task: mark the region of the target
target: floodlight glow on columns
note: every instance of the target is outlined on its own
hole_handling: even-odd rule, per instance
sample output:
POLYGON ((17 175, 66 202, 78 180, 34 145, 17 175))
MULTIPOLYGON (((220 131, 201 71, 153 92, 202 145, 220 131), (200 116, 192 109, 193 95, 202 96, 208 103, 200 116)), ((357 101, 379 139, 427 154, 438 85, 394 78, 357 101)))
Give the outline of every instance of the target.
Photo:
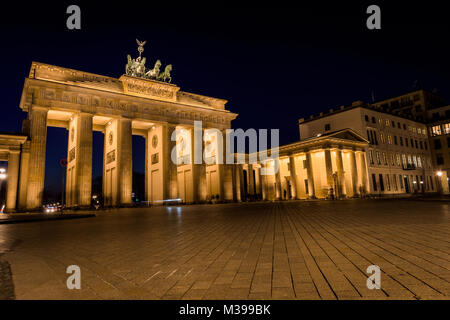
POLYGON ((438 171, 437 174, 437 176, 442 177, 443 173, 442 171, 438 171))

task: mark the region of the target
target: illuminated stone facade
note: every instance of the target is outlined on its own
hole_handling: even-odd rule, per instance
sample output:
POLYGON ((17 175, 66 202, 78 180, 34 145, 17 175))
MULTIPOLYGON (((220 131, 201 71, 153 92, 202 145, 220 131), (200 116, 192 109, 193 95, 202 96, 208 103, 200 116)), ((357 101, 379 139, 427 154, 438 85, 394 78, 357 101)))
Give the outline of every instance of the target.
POLYGON ((118 79, 40 63, 32 63, 30 74, 25 80, 20 107, 29 116, 23 121, 23 135, 0 135, 0 154, 2 159, 9 162, 6 207, 7 211, 40 209, 43 201, 47 126, 66 128, 68 132, 65 201, 66 207, 90 207, 92 195, 92 174, 93 130, 104 133, 103 176, 103 198, 105 206, 132 206, 132 134, 145 137, 145 184, 146 200, 155 205, 176 200, 185 203, 198 203, 214 201, 350 198, 371 195, 392 195, 409 193, 434 192, 448 193, 447 174, 437 175, 431 159, 431 150, 426 125, 406 117, 385 112, 381 109, 358 102, 349 107, 299 121, 301 141, 278 148, 279 156, 274 159, 251 161, 248 154, 244 155, 245 163, 233 164, 221 164, 220 159, 225 159, 226 132, 237 115, 225 109, 226 100, 181 91, 179 87, 171 83, 125 75, 118 79), (193 142, 199 134, 204 157, 200 164, 193 160, 198 144, 193 142), (202 129, 194 127, 194 121, 202 121, 202 129))
POLYGON ((301 139, 309 138, 332 131, 350 127, 370 142, 366 150, 366 163, 370 184, 370 193, 376 195, 390 195, 440 192, 448 195, 448 184, 441 181, 433 164, 429 136, 426 124, 417 121, 411 116, 402 116, 390 113, 377 106, 369 105, 359 102, 355 102, 351 106, 342 107, 338 110, 332 110, 328 113, 313 116, 309 119, 300 119, 299 124, 300 135, 301 139))
POLYGON ((140 135, 146 139, 146 164, 146 195, 148 200, 155 203, 165 200, 178 198, 187 203, 206 201, 213 196, 223 201, 233 201, 233 194, 217 187, 223 185, 224 181, 231 181, 233 167, 225 165, 193 165, 192 152, 189 148, 184 149, 186 164, 178 166, 171 162, 171 151, 176 142, 170 140, 175 129, 185 130, 188 141, 193 134, 195 120, 201 120, 204 130, 211 128, 222 130, 230 128, 231 122, 237 115, 225 109, 226 100, 183 92, 175 85, 153 80, 136 78, 125 75, 117 79, 39 63, 33 63, 29 76, 25 81, 20 107, 29 115, 24 124, 24 131, 29 136, 30 148, 24 152, 22 164, 24 168, 23 181, 19 189, 19 208, 32 210, 41 207, 44 187, 46 138, 47 126, 66 128, 69 132, 67 159, 66 206, 71 207, 88 207, 91 201, 92 169, 92 131, 104 132, 104 158, 103 189, 105 206, 132 205, 132 135, 140 135), (207 188, 207 171, 213 179, 214 188, 207 188))

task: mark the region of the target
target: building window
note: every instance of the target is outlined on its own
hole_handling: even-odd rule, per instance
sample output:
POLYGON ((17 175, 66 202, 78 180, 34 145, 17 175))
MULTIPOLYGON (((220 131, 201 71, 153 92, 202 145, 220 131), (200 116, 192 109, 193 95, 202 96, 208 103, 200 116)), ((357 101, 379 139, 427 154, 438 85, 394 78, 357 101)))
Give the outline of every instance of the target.
POLYGON ((403 146, 403 137, 399 137, 400 141, 400 146, 403 146))
POLYGON ((379 174, 380 187, 380 191, 383 192, 384 192, 385 188, 384 190, 384 186, 383 175, 381 174, 379 174))
POLYGON ((440 150, 442 148, 441 141, 440 139, 435 139, 434 142, 434 149, 436 150, 440 150))
POLYGON ((437 126, 433 126, 431 129, 431 135, 434 136, 438 136, 442 135, 441 126, 439 125, 437 126))
POLYGON ((408 143, 408 138, 405 138, 405 146, 408 147, 409 146, 408 143))
POLYGON ((386 175, 387 181, 387 190, 390 191, 391 189, 390 179, 390 175, 388 174, 386 175))
POLYGON ((403 124, 403 129, 406 130, 407 130, 407 128, 405 124, 403 124))
POLYGON ((398 191, 397 180, 395 175, 392 175, 392 179, 395 191, 398 191))
POLYGON ((398 121, 397 124, 398 129, 401 129, 401 125, 398 121))
POLYGON ((397 176, 399 177, 399 182, 401 190, 403 190, 404 186, 403 188, 403 183, 402 176, 401 175, 397 176))
POLYGON ((401 166, 401 159, 400 154, 397 154, 396 157, 397 162, 397 166, 401 166))
POLYGON ((426 141, 424 143, 425 150, 428 150, 428 145, 426 141))
POLYGON ((450 149, 450 138, 447 138, 447 144, 450 149))
POLYGON ((381 163, 380 154, 377 150, 376 154, 377 164, 380 165, 381 163))
POLYGON ((372 179, 373 187, 374 191, 377 191, 377 186, 376 175, 374 174, 372 174, 372 179))
POLYGON ((423 150, 423 141, 420 141, 420 149, 423 150))
POLYGON ((391 154, 391 162, 392 166, 395 166, 395 155, 393 154, 391 154))
POLYGON ((369 116, 367 115, 365 115, 365 121, 368 122, 369 122, 369 116))
POLYGON ((390 120, 386 119, 385 123, 387 127, 388 126, 390 125, 390 120))
POLYGON ((384 165, 388 165, 387 155, 384 151, 383 153, 383 157, 384 165))
POLYGON ((373 151, 371 150, 369 150, 369 158, 370 164, 372 164, 373 166, 374 162, 373 155, 373 151))
POLYGON ((375 124, 376 122, 376 121, 375 117, 372 117, 372 123, 375 124))
POLYGON ((398 145, 398 143, 397 136, 394 136, 394 144, 397 145, 398 145))
POLYGON ((384 143, 382 144, 386 143, 384 133, 380 133, 380 137, 381 143, 384 143))
POLYGON ((417 166, 420 168, 422 168, 422 162, 420 157, 417 157, 417 166))
POLYGON ((436 154, 436 161, 437 165, 444 165, 444 159, 442 154, 436 154))
POLYGON ((414 148, 414 142, 412 138, 410 139, 411 143, 411 148, 414 148))
POLYGON ((403 165, 406 169, 407 165, 407 161, 406 156, 405 154, 402 154, 402 159, 403 165))
POLYGON ((390 135, 388 135, 388 143, 392 145, 392 136, 390 135))
POLYGON ((444 134, 450 134, 450 123, 445 123, 447 124, 443 124, 442 126, 444 134))
POLYGON ((420 148, 418 146, 418 142, 419 141, 415 140, 415 145, 416 149, 420 148))
POLYGON ((329 124, 325 124, 325 131, 330 131, 331 129, 331 125, 329 124))

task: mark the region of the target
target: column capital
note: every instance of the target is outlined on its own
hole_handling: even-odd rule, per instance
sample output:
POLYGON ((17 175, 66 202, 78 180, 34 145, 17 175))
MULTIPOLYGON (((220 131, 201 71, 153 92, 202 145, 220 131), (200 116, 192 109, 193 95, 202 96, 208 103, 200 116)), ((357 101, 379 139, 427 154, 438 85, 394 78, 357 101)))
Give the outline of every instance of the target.
POLYGON ((42 106, 38 105, 32 104, 31 109, 31 111, 41 111, 48 112, 49 110, 49 108, 47 107, 42 106))
POLYGON ((93 117, 94 115, 94 114, 87 112, 79 111, 75 113, 78 115, 85 116, 89 116, 93 117))
POLYGON ((12 154, 19 154, 20 152, 20 146, 10 146, 9 149, 9 153, 12 154))

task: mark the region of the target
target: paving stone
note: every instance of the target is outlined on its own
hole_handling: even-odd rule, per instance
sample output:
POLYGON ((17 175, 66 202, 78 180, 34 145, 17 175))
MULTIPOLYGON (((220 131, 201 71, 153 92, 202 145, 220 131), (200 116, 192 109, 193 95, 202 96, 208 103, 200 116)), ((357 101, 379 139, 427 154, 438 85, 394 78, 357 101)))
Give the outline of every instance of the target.
POLYGON ((0 298, 7 299, 289 299, 364 300, 368 299, 421 300, 450 299, 450 220, 447 203, 404 200, 350 200, 346 201, 303 201, 237 204, 180 206, 175 213, 167 207, 114 209, 101 212, 94 218, 86 219, 51 221, 22 224, 0 225, 0 298), (82 290, 68 290, 66 267, 77 264, 81 270, 82 290), (374 264, 381 268, 381 290, 369 290, 366 284, 368 276, 367 268, 374 264))

